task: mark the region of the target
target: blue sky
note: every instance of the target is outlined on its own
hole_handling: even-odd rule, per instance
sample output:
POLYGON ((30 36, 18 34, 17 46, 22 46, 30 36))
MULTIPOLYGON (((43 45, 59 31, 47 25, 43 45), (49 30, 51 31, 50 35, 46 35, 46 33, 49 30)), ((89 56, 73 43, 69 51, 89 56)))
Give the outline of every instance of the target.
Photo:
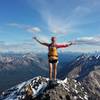
POLYGON ((57 42, 62 43, 67 43, 67 41, 76 41, 78 45, 74 45, 68 48, 60 50, 61 51, 85 52, 89 52, 100 51, 100 4, 100 0, 0 0, 0 52, 6 52, 10 51, 19 52, 31 52, 29 51, 37 52, 46 51, 45 47, 42 46, 37 43, 33 40, 32 39, 33 36, 36 36, 42 41, 50 42, 50 37, 52 36, 56 36, 57 38, 57 42))

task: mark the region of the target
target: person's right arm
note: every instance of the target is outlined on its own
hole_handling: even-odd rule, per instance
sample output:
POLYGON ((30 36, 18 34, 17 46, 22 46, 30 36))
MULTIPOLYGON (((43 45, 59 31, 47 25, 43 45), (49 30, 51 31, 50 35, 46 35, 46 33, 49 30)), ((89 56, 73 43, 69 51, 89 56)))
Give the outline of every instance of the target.
POLYGON ((34 39, 39 43, 43 45, 48 46, 50 44, 42 42, 40 40, 35 37, 32 38, 34 39))

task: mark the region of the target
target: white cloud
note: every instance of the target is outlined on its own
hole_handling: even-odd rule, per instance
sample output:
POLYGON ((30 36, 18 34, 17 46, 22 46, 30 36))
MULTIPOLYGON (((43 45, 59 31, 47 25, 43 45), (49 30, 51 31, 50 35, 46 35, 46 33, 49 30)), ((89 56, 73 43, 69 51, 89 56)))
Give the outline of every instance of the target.
POLYGON ((75 43, 75 45, 73 45, 67 48, 63 49, 63 52, 71 51, 72 52, 87 52, 85 53, 89 52, 93 52, 97 51, 100 52, 100 34, 99 36, 89 37, 80 37, 75 40, 71 41, 75 43))
POLYGON ((47 25, 46 27, 48 27, 48 30, 53 33, 65 33, 63 34, 70 33, 80 33, 84 30, 81 29, 83 28, 84 29, 89 23, 89 25, 94 23, 97 22, 98 22, 99 18, 98 18, 94 20, 90 19, 91 15, 91 12, 93 15, 97 9, 96 4, 99 8, 99 4, 98 4, 100 1, 98 0, 80 0, 75 2, 75 4, 72 3, 74 3, 73 0, 69 1, 65 0, 51 0, 53 1, 47 0, 29 0, 32 1, 30 4, 33 8, 34 9, 38 12, 43 19, 47 25), (80 28, 81 26, 82 28, 80 28), (83 27, 82 26, 83 24, 83 27))
POLYGON ((5 44, 7 43, 3 44, 0 44, 0 52, 10 52, 8 51, 17 52, 33 52, 31 51, 36 52, 40 52, 40 49, 42 53, 44 49, 45 48, 40 45, 36 45, 38 44, 34 43, 34 41, 32 42, 28 42, 17 44, 18 43, 14 44, 5 44))
POLYGON ((31 33, 37 33, 41 32, 41 29, 38 27, 34 26, 34 27, 30 25, 20 24, 14 23, 10 23, 6 25, 14 27, 16 27, 24 30, 31 33))
POLYGON ((36 27, 29 27, 31 28, 27 28, 27 32, 35 33, 36 32, 41 32, 40 28, 36 27))
MULTIPOLYGON (((51 3, 47 0, 31 0, 34 2, 31 2, 31 4, 35 10, 37 10, 40 14, 41 16, 44 20, 48 26, 48 30, 51 32, 56 33, 64 33, 77 32, 79 31, 79 29, 75 27, 82 25, 82 23, 83 23, 87 24, 88 22, 89 21, 84 22, 84 17, 91 13, 92 10, 90 6, 88 5, 87 5, 86 1, 82 3, 84 4, 79 5, 77 3, 72 9, 68 8, 67 7, 67 1, 65 0, 60 1, 56 0, 52 1, 52 3, 51 3), (69 11, 67 10, 70 9, 69 11), (67 14, 68 13, 70 14, 67 14)), ((70 4, 71 6, 71 3, 70 4)), ((69 5, 68 6, 69 8, 69 5)))
MULTIPOLYGON (((70 28, 70 26, 64 23, 65 21, 64 19, 63 21, 62 14, 59 13, 58 17, 56 14, 56 13, 58 9, 57 10, 56 11, 56 7, 58 8, 59 8, 60 7, 61 9, 65 11, 62 6, 61 8, 60 6, 59 4, 59 7, 57 7, 57 5, 56 5, 52 3, 52 6, 49 1, 43 0, 42 1, 38 0, 34 0, 33 3, 32 1, 30 5, 32 5, 34 9, 38 11, 45 22, 46 22, 47 26, 45 27, 48 27, 49 32, 58 33, 65 33, 69 32, 70 28)), ((56 1, 53 2, 55 3, 60 2, 58 0, 56 1)))
MULTIPOLYGON (((33 52, 37 53, 42 52, 47 52, 48 48, 38 43, 34 40, 32 40, 28 39, 30 40, 23 40, 22 42, 18 43, 7 43, 3 41, 0 41, 0 52, 10 52, 8 51, 17 52, 21 52, 19 53, 28 52, 33 52)), ((38 39, 43 42, 48 42, 48 37, 42 36, 41 37, 39 34, 38 39)))
MULTIPOLYGON (((72 27, 71 29, 71 25, 70 25, 65 22, 63 21, 65 20, 62 20, 58 18, 58 19, 55 17, 51 15, 47 18, 47 22, 49 29, 50 32, 57 33, 65 34, 69 32, 70 30, 71 32, 72 27)), ((46 16, 46 15, 45 14, 45 16, 46 16)))
MULTIPOLYGON (((37 53, 42 52, 47 52, 48 50, 48 48, 44 46, 43 46, 35 41, 36 40, 25 40, 21 43, 17 44, 18 43, 14 44, 8 44, 3 41, 0 42, 0 52, 6 52, 10 51, 17 52, 33 52, 37 53)), ((67 51, 78 52, 89 52, 100 51, 100 36, 95 36, 97 37, 83 37, 79 38, 75 41, 76 43, 76 45, 73 45, 69 47, 64 49, 59 49, 62 50, 65 52, 67 51)), ((47 42, 51 39, 48 37, 41 36, 39 37, 38 38, 38 39, 44 42, 47 42)))
POLYGON ((100 46, 100 36, 96 36, 94 37, 86 37, 78 38, 76 41, 77 44, 84 44, 91 45, 100 46))

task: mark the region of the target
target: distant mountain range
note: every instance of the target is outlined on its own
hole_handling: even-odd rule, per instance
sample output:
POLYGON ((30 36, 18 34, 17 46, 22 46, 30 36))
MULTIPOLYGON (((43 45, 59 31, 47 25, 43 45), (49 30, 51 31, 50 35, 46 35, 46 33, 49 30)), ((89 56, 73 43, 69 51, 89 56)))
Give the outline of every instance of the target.
POLYGON ((39 57, 35 54, 28 53, 26 54, 6 54, 0 55, 0 80, 1 78, 0 83, 0 91, 1 91, 10 87, 24 81, 34 77, 38 75, 47 76, 48 74, 48 67, 47 69, 48 65, 47 67, 48 64, 46 60, 45 61, 44 56, 42 59, 39 55, 39 57), (6 84, 7 83, 9 84, 6 84))
POLYGON ((84 54, 80 56, 76 58, 77 59, 73 61, 69 66, 70 70, 68 74, 67 73, 67 77, 76 79, 77 80, 81 82, 86 88, 90 94, 94 95, 94 97, 97 96, 100 98, 100 55, 98 54, 92 55, 86 54, 84 54))
MULTIPOLYGON (((94 98, 98 98, 100 97, 100 61, 100 53, 88 54, 75 53, 71 53, 61 54, 60 52, 59 56, 58 73, 58 78, 60 79, 64 79, 67 77, 70 79, 75 79, 81 82, 81 83, 90 94, 93 95, 94 98)), ((6 54, 0 55, 0 79, 3 79, 0 81, 1 83, 0 85, 1 91, 19 83, 39 75, 48 77, 48 64, 47 55, 45 54, 40 54, 28 53, 26 54, 6 54)), ((92 99, 94 100, 96 99, 92 99)))

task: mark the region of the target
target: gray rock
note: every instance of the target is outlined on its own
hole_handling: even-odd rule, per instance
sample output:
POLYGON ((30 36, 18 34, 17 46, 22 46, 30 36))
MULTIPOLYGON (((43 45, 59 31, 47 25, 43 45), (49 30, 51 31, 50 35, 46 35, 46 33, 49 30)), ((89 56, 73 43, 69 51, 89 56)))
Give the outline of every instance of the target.
POLYGON ((44 90, 43 94, 38 95, 35 99, 36 100, 70 100, 70 96, 69 95, 62 85, 58 84, 60 85, 53 87, 55 88, 50 88, 49 86, 44 90), (48 89, 48 87, 49 87, 49 88, 48 89))

